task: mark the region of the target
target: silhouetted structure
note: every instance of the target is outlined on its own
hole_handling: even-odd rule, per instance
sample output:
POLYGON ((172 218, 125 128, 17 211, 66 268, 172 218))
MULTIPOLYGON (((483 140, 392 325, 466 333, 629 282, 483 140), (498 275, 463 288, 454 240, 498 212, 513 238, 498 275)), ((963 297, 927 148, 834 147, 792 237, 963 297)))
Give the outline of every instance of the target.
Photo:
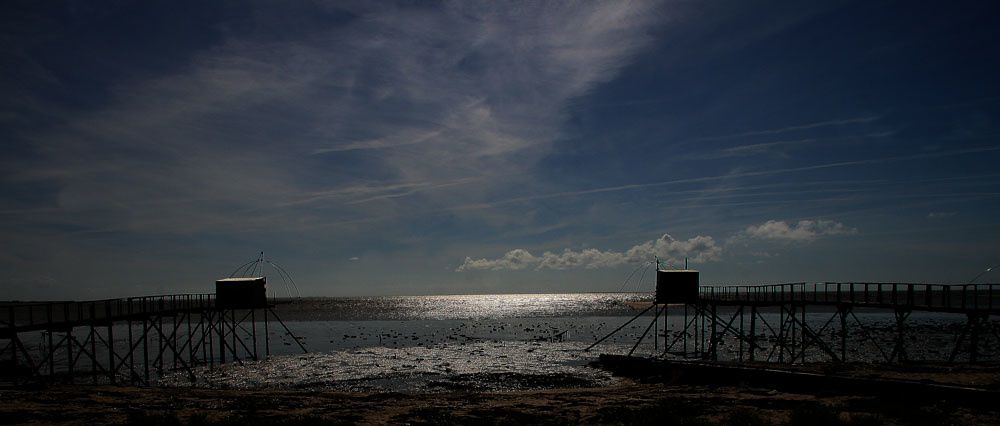
POLYGON ((220 309, 262 309, 267 307, 266 288, 266 277, 247 277, 245 278, 229 278, 221 279, 216 281, 216 307, 220 309))
POLYGON ((659 304, 684 303, 694 303, 698 300, 699 294, 699 272, 695 270, 662 270, 658 269, 656 272, 656 287, 654 299, 654 303, 659 304))
POLYGON ((223 279, 220 294, 182 294, 75 302, 16 303, 0 305, 0 340, 8 341, 4 351, 9 357, 0 373, 18 383, 63 379, 70 382, 88 375, 93 382, 148 384, 165 370, 184 370, 194 379, 194 366, 256 360, 270 355, 269 326, 276 320, 302 350, 307 351, 279 318, 264 294, 264 278, 250 278, 234 283, 223 279), (262 317, 262 338, 258 337, 258 316, 262 317), (25 339, 42 338, 37 347, 25 339))
POLYGON ((980 361, 984 355, 996 356, 984 344, 985 339, 993 337, 1000 343, 1000 328, 991 318, 1000 315, 1000 284, 947 285, 903 283, 793 283, 772 285, 699 287, 693 298, 685 290, 690 282, 681 271, 657 271, 657 291, 652 304, 627 322, 591 345, 589 350, 653 309, 655 317, 627 354, 632 355, 662 314, 664 318, 664 354, 718 360, 720 342, 728 336, 737 340, 736 361, 804 362, 808 359, 846 362, 853 349, 847 336, 856 333, 876 349, 883 362, 908 362, 907 341, 911 336, 907 321, 914 311, 954 314, 964 317, 946 361, 953 362, 964 358, 970 362, 980 361), (886 341, 883 333, 877 334, 854 312, 860 309, 894 313, 891 341, 886 341), (668 306, 683 310, 682 329, 674 331, 672 339, 665 316, 668 306), (768 322, 764 314, 770 314, 772 321, 768 322))

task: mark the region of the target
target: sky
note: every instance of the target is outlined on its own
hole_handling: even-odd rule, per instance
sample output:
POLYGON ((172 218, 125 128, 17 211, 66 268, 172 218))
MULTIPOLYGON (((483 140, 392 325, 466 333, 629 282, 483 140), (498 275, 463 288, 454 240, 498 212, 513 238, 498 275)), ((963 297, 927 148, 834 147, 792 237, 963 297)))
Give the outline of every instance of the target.
MULTIPOLYGON (((146 1, 4 1, 0 15, 0 299, 81 299, 212 291, 214 282, 260 254, 287 269, 302 296, 336 296, 651 290, 651 276, 626 284, 623 279, 657 256, 665 266, 697 268, 703 285, 823 281, 965 283, 1000 261, 1000 5, 995 2, 844 1, 476 2, 146 1)), ((297 293, 271 277, 273 292, 297 293)), ((1000 282, 992 271, 976 282, 1000 282)))

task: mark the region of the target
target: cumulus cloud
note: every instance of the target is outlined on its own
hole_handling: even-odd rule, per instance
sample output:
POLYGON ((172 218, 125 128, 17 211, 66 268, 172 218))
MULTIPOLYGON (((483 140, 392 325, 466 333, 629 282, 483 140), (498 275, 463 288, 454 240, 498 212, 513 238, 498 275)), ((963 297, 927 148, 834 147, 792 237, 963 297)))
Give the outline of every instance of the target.
POLYGON ((770 220, 762 224, 749 226, 735 237, 742 238, 781 241, 811 241, 824 236, 855 234, 858 229, 845 226, 839 222, 824 220, 801 220, 796 223, 790 223, 783 221, 770 220))
POLYGON ((719 260, 723 249, 716 244, 715 240, 709 236, 698 236, 684 241, 675 239, 668 234, 664 234, 661 238, 632 247, 627 253, 628 257, 633 261, 639 261, 643 259, 648 259, 654 255, 664 260, 671 261, 679 261, 686 257, 696 263, 719 260))
POLYGON ((697 263, 701 263, 720 260, 723 249, 711 236, 699 236, 686 240, 678 240, 665 233, 661 238, 641 243, 621 252, 600 250, 591 248, 580 250, 567 249, 557 253, 547 251, 540 255, 535 255, 524 249, 512 249, 503 256, 495 259, 473 259, 468 256, 456 271, 491 270, 555 269, 554 270, 607 268, 650 260, 655 256, 666 261, 679 262, 685 258, 697 263))
MULTIPOLYGON (((578 250, 566 249, 561 252, 544 252, 538 256, 523 248, 512 249, 501 257, 492 259, 467 257, 455 271, 491 270, 496 271, 504 270, 547 269, 555 270, 608 268, 651 260, 654 256, 666 262, 682 262, 685 258, 696 264, 721 260, 725 245, 737 242, 747 243, 751 240, 790 242, 807 242, 828 236, 857 234, 857 229, 832 220, 802 220, 791 223, 783 221, 769 220, 761 224, 749 226, 726 240, 726 244, 720 244, 711 236, 698 236, 685 240, 679 240, 666 233, 658 239, 637 244, 624 251, 604 251, 592 248, 578 250)), ((755 250, 750 256, 762 258, 774 257, 778 254, 755 250)))
POLYGON ((467 257, 462 265, 457 268, 457 271, 478 270, 521 270, 540 263, 540 258, 533 255, 528 251, 523 249, 514 249, 506 253, 503 257, 496 259, 473 259, 467 257))

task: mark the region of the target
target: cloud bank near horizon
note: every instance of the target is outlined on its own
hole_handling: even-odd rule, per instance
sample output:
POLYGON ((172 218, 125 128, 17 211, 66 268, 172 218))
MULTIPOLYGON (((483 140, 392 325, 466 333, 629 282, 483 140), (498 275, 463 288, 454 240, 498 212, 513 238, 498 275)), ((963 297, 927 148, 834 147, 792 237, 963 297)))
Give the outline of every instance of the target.
POLYGON ((711 236, 698 236, 685 240, 677 240, 667 233, 658 239, 638 244, 622 252, 601 250, 590 248, 579 250, 566 249, 560 253, 546 252, 539 256, 534 255, 525 249, 513 249, 498 259, 473 259, 469 257, 455 271, 490 270, 519 270, 531 268, 537 270, 549 269, 560 270, 583 268, 588 269, 606 268, 647 261, 655 256, 668 261, 679 261, 686 257, 697 263, 719 260, 722 249, 711 236))
MULTIPOLYGON (((492 259, 467 257, 455 272, 483 270, 494 271, 531 269, 536 270, 554 270, 610 268, 649 261, 655 257, 669 263, 679 263, 686 259, 696 264, 718 261, 722 259, 726 244, 718 244, 713 237, 699 235, 686 240, 678 240, 666 233, 660 238, 635 245, 624 251, 602 250, 591 248, 579 250, 565 249, 561 252, 544 251, 540 256, 522 248, 512 249, 499 258, 492 259)), ((749 226, 732 237, 727 241, 752 240, 750 239, 805 243, 829 236, 858 234, 858 230, 832 220, 801 220, 796 223, 774 220, 769 220, 761 224, 749 226)))

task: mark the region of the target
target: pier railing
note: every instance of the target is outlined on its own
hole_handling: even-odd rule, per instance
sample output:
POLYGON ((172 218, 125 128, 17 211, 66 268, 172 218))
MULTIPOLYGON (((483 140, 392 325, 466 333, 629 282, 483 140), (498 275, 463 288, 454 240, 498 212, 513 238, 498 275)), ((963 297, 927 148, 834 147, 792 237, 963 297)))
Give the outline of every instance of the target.
POLYGON ((215 294, 185 294, 163 295, 84 301, 29 302, 25 303, 15 302, 0 304, 0 328, 15 328, 21 331, 65 328, 95 322, 99 323, 172 312, 211 309, 215 306, 215 294))
POLYGON ((804 282, 769 285, 727 286, 700 287, 700 300, 719 302, 745 302, 759 304, 807 303, 812 304, 849 304, 855 306, 906 308, 935 311, 958 311, 993 312, 1000 310, 1000 284, 977 284, 955 285, 903 283, 847 283, 825 282, 809 283, 804 282))
POLYGON ((102 380, 111 383, 148 384, 168 371, 185 371, 193 381, 195 373, 193 367, 261 359, 258 330, 263 330, 263 358, 270 356, 270 340, 269 325, 277 322, 305 353, 305 347, 291 332, 273 309, 272 299, 265 305, 248 304, 243 307, 217 306, 217 294, 162 295, 88 301, 0 302, 0 383, 28 383, 59 380, 73 381, 76 376, 89 377, 94 384, 102 380), (262 314, 262 324, 258 324, 257 313, 262 314))

